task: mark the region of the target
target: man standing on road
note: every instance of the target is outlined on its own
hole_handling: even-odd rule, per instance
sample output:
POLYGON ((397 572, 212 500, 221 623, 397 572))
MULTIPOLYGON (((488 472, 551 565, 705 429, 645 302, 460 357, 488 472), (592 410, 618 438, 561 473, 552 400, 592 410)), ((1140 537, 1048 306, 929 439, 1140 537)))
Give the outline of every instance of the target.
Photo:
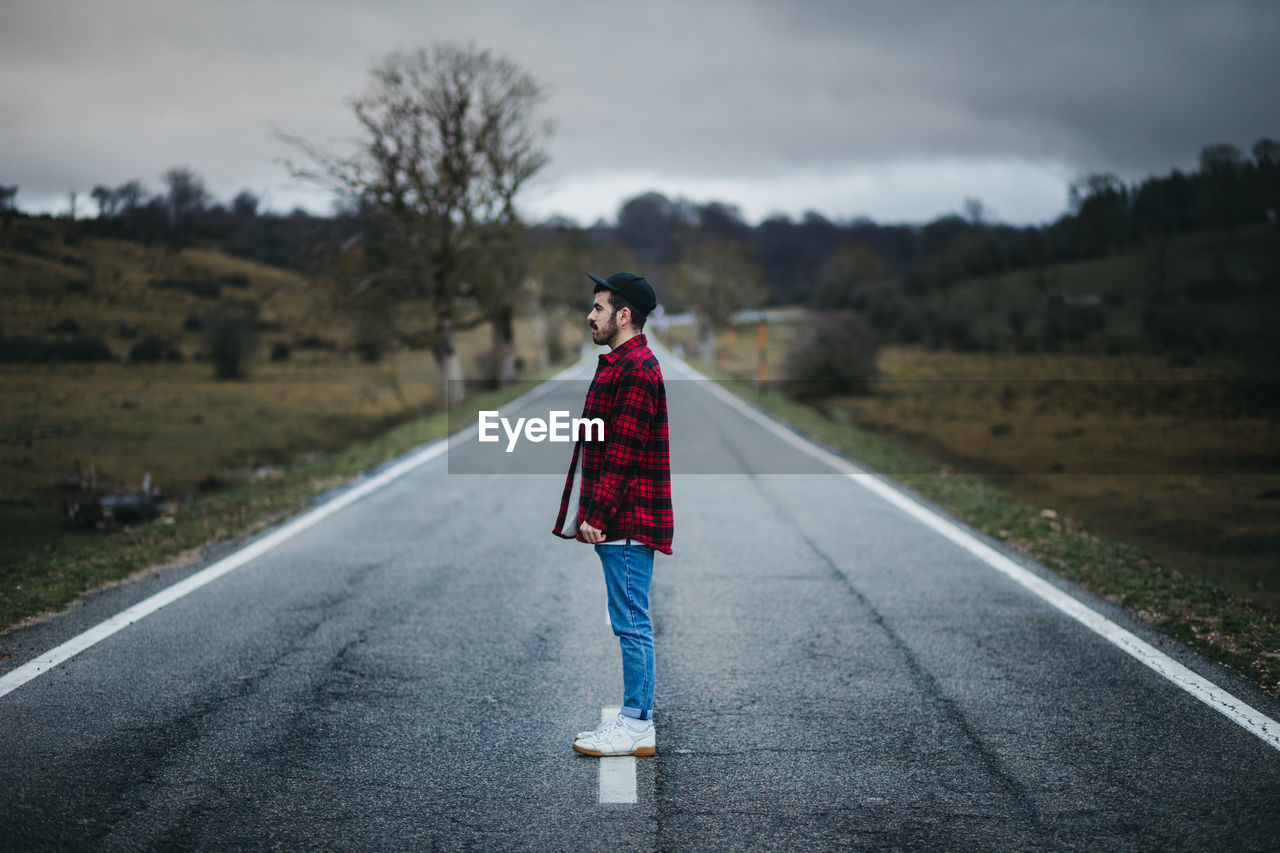
POLYGON ((554 533, 593 545, 602 563, 612 628, 620 643, 623 674, 623 701, 619 715, 595 730, 579 733, 572 749, 589 756, 652 755, 657 750, 652 717, 655 674, 653 630, 648 611, 654 550, 670 555, 673 532, 666 395, 660 367, 643 334, 644 321, 657 302, 652 286, 642 277, 622 272, 605 279, 588 274, 595 283, 592 309, 587 318, 594 343, 610 346, 610 353, 602 354, 584 404, 582 419, 600 418, 605 422, 604 442, 577 439, 554 533), (574 522, 564 528, 581 451, 580 498, 574 522))

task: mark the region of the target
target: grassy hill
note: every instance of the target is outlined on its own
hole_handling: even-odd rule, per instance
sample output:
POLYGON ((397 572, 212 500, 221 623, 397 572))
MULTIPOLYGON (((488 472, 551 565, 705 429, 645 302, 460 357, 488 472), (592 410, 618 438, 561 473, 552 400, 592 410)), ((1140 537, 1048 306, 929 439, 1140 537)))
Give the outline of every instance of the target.
MULTIPOLYGON (((175 249, 88 236, 83 223, 16 217, 0 227, 0 344, 9 354, 0 364, 0 627, 15 619, 64 605, 79 593, 199 545, 231 535, 392 454, 443 432, 445 421, 421 419, 444 408, 432 354, 402 347, 374 365, 357 357, 352 323, 321 288, 301 275, 200 248, 175 249), (82 497, 77 484, 93 484, 104 494, 137 492, 147 474, 162 492, 161 524, 74 527, 67 525, 67 504, 82 497), (258 342, 246 378, 232 381, 216 379, 204 326, 210 313, 229 304, 249 312, 258 342), (130 361, 130 352, 150 338, 163 344, 158 361, 130 361), (351 448, 366 445, 377 449, 352 454, 351 448), (107 360, 76 361, 83 355, 107 360)), ((489 344, 489 329, 479 327, 459 336, 465 367, 473 370, 489 344)), ((516 355, 529 365, 538 363, 532 324, 516 324, 516 355)), ((399 314, 405 329, 422 320, 410 304, 399 314)))
MULTIPOLYGON (((1280 318, 1280 224, 1268 223, 1226 231, 1218 230, 1189 234, 1102 258, 965 279, 929 296, 926 304, 958 306, 973 313, 973 341, 989 349, 1037 349, 1050 344, 1085 344, 1098 351, 1240 352, 1244 341, 1252 345, 1271 341, 1274 325, 1280 318)), ((1271 371, 1273 360, 1259 367, 1271 371)))
POLYGON ((1257 224, 1229 231, 1213 230, 1178 236, 1161 244, 1100 258, 968 279, 951 287, 954 301, 975 304, 994 299, 1018 300, 1052 291, 1073 296, 1115 295, 1127 298, 1151 298, 1162 293, 1193 298, 1201 286, 1221 284, 1227 292, 1235 288, 1246 291, 1277 284, 1276 276, 1280 269, 1280 228, 1275 224, 1257 224), (1161 275, 1161 257, 1165 268, 1161 275))
POLYGON ((84 224, 51 219, 19 218, 0 228, 0 293, 5 301, 2 330, 9 335, 76 335, 103 339, 118 358, 124 359, 135 342, 148 335, 172 343, 185 358, 197 357, 201 348, 199 321, 213 306, 230 301, 257 311, 258 332, 266 352, 278 341, 296 346, 309 339, 343 345, 349 333, 347 326, 325 296, 299 275, 198 247, 180 249, 86 236, 84 224))

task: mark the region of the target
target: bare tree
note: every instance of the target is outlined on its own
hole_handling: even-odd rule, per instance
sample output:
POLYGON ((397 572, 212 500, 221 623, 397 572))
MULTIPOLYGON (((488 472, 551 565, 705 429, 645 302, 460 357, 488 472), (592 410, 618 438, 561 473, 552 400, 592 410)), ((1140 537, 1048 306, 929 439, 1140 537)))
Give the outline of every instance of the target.
POLYGON ((525 184, 548 160, 541 146, 551 127, 536 120, 535 112, 545 97, 543 85, 508 60, 470 46, 443 44, 408 52, 393 53, 374 69, 368 91, 351 103, 362 134, 348 153, 336 153, 288 134, 281 137, 306 155, 306 163, 284 162, 293 176, 329 188, 368 219, 379 250, 365 255, 372 260, 347 286, 387 305, 409 298, 425 301, 433 319, 428 342, 436 356, 446 392, 461 393, 462 370, 455 343, 456 330, 492 319, 509 330, 511 307, 497 296, 512 291, 522 274, 517 264, 482 263, 484 253, 509 246, 520 228, 513 201, 525 184))
POLYGON ((135 179, 122 184, 114 190, 120 212, 126 220, 131 224, 139 209, 143 207, 147 197, 147 192, 140 181, 135 179))
POLYGON ((100 184, 94 187, 91 192, 91 196, 97 205, 99 219, 113 218, 119 205, 119 199, 115 191, 108 187, 100 184))
POLYGON ((1280 142, 1265 137, 1257 140, 1252 148, 1255 164, 1259 166, 1274 166, 1280 163, 1280 142))
POLYGON ((531 253, 525 228, 515 208, 515 197, 527 181, 545 165, 548 159, 540 144, 543 131, 549 132, 549 125, 538 125, 535 110, 543 95, 541 87, 530 77, 509 63, 497 68, 481 85, 481 123, 479 139, 484 165, 484 180, 490 188, 484 219, 489 220, 482 232, 486 244, 482 256, 488 262, 489 274, 480 280, 487 285, 484 303, 489 306, 493 340, 491 359, 494 382, 504 384, 515 380, 514 316, 519 304, 530 304, 531 284, 528 280, 531 253))
POLYGON ((259 197, 254 193, 247 189, 243 189, 237 194, 232 201, 231 208, 234 214, 238 217, 246 219, 251 219, 256 216, 260 201, 259 197))
POLYGON ((165 203, 170 227, 177 229, 189 224, 194 215, 204 209, 209 200, 202 178, 189 167, 174 167, 163 173, 162 179, 166 187, 165 203))
POLYGON ((966 197, 964 200, 965 215, 967 220, 976 227, 982 226, 986 221, 988 213, 985 206, 979 198, 973 197, 966 197))
POLYGON ((760 303, 766 293, 760 269, 752 257, 750 247, 737 241, 711 240, 695 243, 686 251, 675 272, 675 283, 682 301, 694 312, 698 327, 699 357, 706 364, 715 365, 715 333, 729 324, 734 312, 760 303))

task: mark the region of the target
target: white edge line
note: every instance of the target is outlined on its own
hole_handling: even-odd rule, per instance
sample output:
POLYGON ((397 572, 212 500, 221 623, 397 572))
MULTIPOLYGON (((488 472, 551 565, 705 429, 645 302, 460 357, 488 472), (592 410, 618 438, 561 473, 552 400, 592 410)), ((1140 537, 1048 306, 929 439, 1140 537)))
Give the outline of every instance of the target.
MULTIPOLYGON (((615 756, 613 757, 600 757, 599 762, 598 799, 599 803, 638 803, 636 775, 636 760, 634 756, 615 756)), ((617 716, 620 711, 619 707, 604 707, 601 714, 601 722, 605 723, 617 716)))
MULTIPOLYGON (((451 444, 465 439, 477 426, 472 423, 455 434, 435 441, 376 475, 340 493, 329 500, 220 560, 151 596, 14 669, 0 677, 0 698, 19 687, 150 614, 246 564, 277 546, 329 518, 354 503, 445 453, 451 444)), ((549 383, 567 377, 584 366, 580 360, 505 405, 509 408, 518 408, 547 393, 553 386, 549 383)))
POLYGON ((1021 566, 965 530, 863 468, 818 446, 747 404, 667 350, 668 354, 681 371, 693 378, 705 380, 704 388, 723 402, 796 448, 844 473, 847 477, 910 515, 969 552, 1213 709, 1239 725, 1275 749, 1280 750, 1280 724, 1235 696, 1204 678, 1081 602, 1021 566))

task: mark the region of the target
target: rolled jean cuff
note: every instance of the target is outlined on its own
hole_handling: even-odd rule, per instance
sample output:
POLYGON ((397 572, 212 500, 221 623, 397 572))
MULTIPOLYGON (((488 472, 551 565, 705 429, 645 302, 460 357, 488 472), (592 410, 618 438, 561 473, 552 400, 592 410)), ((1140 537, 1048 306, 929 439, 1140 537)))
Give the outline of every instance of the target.
POLYGON ((641 720, 652 720, 652 709, 639 709, 623 706, 619 712, 624 716, 641 720))

